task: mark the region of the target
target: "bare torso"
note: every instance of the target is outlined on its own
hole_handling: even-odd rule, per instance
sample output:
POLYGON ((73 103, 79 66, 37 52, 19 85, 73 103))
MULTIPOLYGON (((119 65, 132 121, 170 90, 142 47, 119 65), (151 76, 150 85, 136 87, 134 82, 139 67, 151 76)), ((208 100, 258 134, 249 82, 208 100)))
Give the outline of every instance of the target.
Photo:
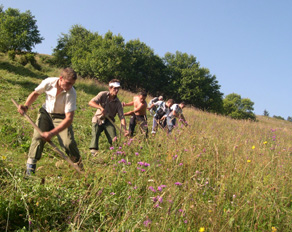
POLYGON ((135 96, 133 99, 134 105, 134 109, 135 115, 139 115, 143 116, 146 115, 147 103, 146 101, 142 99, 142 101, 139 96, 135 96))

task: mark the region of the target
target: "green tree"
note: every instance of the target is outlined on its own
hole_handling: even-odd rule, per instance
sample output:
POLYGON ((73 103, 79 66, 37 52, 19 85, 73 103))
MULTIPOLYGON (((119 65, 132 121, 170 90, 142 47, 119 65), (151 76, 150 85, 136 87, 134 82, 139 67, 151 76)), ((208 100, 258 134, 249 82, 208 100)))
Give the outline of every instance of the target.
POLYGON ((40 36, 40 34, 36 22, 35 18, 29 10, 24 13, 20 13, 18 9, 9 8, 5 11, 3 11, 3 6, 0 6, 0 52, 6 52, 10 50, 17 51, 26 51, 31 52, 32 48, 37 44, 41 43, 44 38, 40 36))
POLYGON ((269 112, 265 109, 263 113, 263 115, 269 117, 269 112))
POLYGON ((248 119, 255 120, 256 118, 255 114, 252 111, 254 110, 253 106, 254 104, 250 99, 246 98, 242 99, 240 95, 235 93, 234 93, 227 95, 223 100, 223 104, 224 114, 231 117, 231 118, 238 119, 248 119))
POLYGON ((287 121, 288 121, 292 122, 292 117, 290 116, 287 117, 287 121))
POLYGON ((154 54, 153 50, 144 43, 139 40, 130 40, 126 45, 125 49, 127 57, 127 65, 125 68, 126 70, 124 80, 125 78, 125 86, 129 89, 135 91, 143 89, 152 94, 152 95, 163 94, 164 90, 163 87, 167 80, 165 75, 166 67, 163 62, 161 58, 154 54))
POLYGON ((168 96, 177 100, 182 100, 189 104, 193 105, 201 109, 213 112, 217 112, 221 113, 223 108, 223 104, 222 99, 223 94, 220 91, 220 86, 217 81, 215 76, 210 74, 209 70, 205 68, 201 68, 199 64, 194 56, 183 53, 177 51, 176 54, 166 53, 164 60, 168 69, 168 77, 167 88, 168 96))
POLYGON ((280 119, 281 120, 285 120, 282 116, 278 116, 274 115, 273 118, 280 119))

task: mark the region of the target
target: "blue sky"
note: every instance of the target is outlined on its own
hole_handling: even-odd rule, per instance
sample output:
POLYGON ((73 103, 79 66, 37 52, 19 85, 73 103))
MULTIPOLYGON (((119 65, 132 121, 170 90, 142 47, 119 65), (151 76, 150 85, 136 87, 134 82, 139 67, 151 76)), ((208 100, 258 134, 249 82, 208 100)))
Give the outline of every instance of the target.
POLYGON ((78 24, 93 32, 103 35, 110 30, 115 34, 120 34, 127 41, 134 39, 139 39, 155 51, 153 52, 161 57, 167 52, 174 53, 178 51, 195 56, 202 67, 208 68, 211 74, 215 76, 221 86, 220 90, 225 96, 231 93, 240 94, 242 98, 248 98, 255 103, 254 107, 256 115, 262 115, 265 108, 271 116, 275 115, 285 117, 292 116, 292 93, 291 89, 292 83, 291 73, 292 59, 292 32, 291 28, 292 18, 292 0, 286 0, 197 0, 85 0, 81 1, 73 0, 52 0, 48 1, 32 0, 1 0, 5 10, 9 7, 16 8, 23 12, 29 9, 35 17, 40 34, 46 39, 34 48, 37 53, 51 54, 57 44, 57 40, 63 33, 67 34, 73 25, 78 24))

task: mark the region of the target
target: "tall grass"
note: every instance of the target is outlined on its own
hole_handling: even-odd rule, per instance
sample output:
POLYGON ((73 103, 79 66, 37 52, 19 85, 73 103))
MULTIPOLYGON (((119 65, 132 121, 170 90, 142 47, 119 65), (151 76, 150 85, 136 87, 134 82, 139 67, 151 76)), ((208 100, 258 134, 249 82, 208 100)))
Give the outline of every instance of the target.
MULTIPOLYGON (((121 136, 111 148, 104 135, 100 141, 99 157, 91 157, 88 147, 91 137, 91 118, 95 111, 87 105, 90 99, 106 87, 91 80, 78 79, 76 86, 78 97, 78 109, 75 114, 74 125, 75 136, 84 161, 87 176, 80 176, 59 158, 47 145, 42 158, 38 163, 38 168, 35 177, 24 179, 26 157, 33 131, 30 125, 17 112, 15 106, 10 103, 11 96, 20 103, 24 102, 26 97, 45 76, 58 76, 58 70, 41 64, 45 72, 20 66, 15 62, 10 62, 2 55, 0 59, 0 108, 0 148, 1 152, 0 159, 0 230, 5 231, 227 231, 291 231, 292 214, 291 209, 291 171, 292 126, 290 122, 259 116, 257 122, 238 121, 190 108, 184 110, 189 126, 185 128, 180 122, 171 135, 166 134, 163 130, 158 130, 157 136, 146 139, 138 131, 132 140, 121 136)), ((39 98, 28 113, 34 120, 44 98, 39 98)), ((121 101, 131 101, 134 94, 123 91, 119 91, 121 101)), ((149 130, 153 118, 148 116, 149 130)))

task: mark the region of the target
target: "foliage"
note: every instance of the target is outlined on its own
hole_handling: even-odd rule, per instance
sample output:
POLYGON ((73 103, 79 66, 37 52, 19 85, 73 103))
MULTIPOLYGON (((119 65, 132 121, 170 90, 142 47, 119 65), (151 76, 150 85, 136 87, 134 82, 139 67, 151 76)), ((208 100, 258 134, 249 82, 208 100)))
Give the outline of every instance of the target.
POLYGON ((99 81, 106 83, 113 78, 116 77, 121 80, 123 88, 132 91, 146 90, 150 95, 164 95, 169 98, 173 98, 177 101, 184 101, 201 109, 213 112, 222 112, 222 94, 215 76, 210 74, 209 70, 205 68, 200 68, 199 64, 194 56, 185 54, 178 52, 174 55, 169 53, 162 59, 158 56, 154 54, 153 50, 144 43, 138 40, 131 40, 126 43, 121 35, 114 35, 109 31, 103 36, 91 32, 79 25, 74 25, 71 29, 68 34, 63 34, 54 50, 55 63, 60 67, 71 66, 82 76, 96 77, 99 81))
POLYGON ((166 64, 168 69, 168 85, 166 86, 167 92, 167 96, 176 100, 182 100, 200 109, 205 110, 212 112, 222 112, 222 94, 219 90, 220 86, 217 81, 215 76, 210 74, 209 70, 205 68, 201 68, 195 57, 186 53, 176 52, 176 54, 167 53, 164 58, 166 64))
POLYGON ((292 117, 290 116, 287 117, 287 121, 288 121, 292 122, 292 117))
POLYGON ((25 11, 27 12, 22 13, 17 9, 9 8, 5 11, 3 11, 3 6, 1 6, 0 13, 0 52, 6 52, 11 50, 16 51, 28 51, 30 52, 35 45, 40 43, 44 38, 41 37, 37 27, 35 18, 30 11, 25 11))
POLYGON ((226 96, 223 101, 224 114, 234 119, 248 119, 255 120, 256 118, 255 114, 252 111, 254 110, 253 106, 254 104, 250 99, 246 98, 242 99, 240 95, 235 93, 233 93, 226 96))
MULTIPOLYGON (((106 136, 101 136, 99 157, 92 157, 88 151, 89 139, 91 135, 91 118, 95 111, 87 105, 89 100, 106 86, 87 79, 78 79, 76 83, 78 109, 75 114, 73 125, 78 146, 82 156, 87 176, 80 176, 65 164, 57 165, 61 160, 49 146, 45 146, 42 159, 38 162, 36 175, 27 179, 23 177, 27 151, 33 131, 29 123, 17 113, 16 107, 11 102, 10 97, 23 104, 25 98, 44 77, 58 75, 58 69, 54 69, 50 66, 42 66, 41 70, 49 69, 47 73, 24 67, 15 62, 6 61, 0 55, 0 152, 0 231, 226 231, 292 231, 291 195, 292 187, 289 183, 291 178, 292 126, 290 122, 259 116, 257 122, 236 120, 190 108, 183 109, 189 125, 184 128, 180 122, 171 135, 167 135, 162 129, 158 130, 156 136, 146 139, 137 131, 134 138, 120 138, 112 147, 107 143, 106 136)), ((34 121, 39 108, 45 99, 40 97, 29 109, 28 114, 34 121)), ((134 94, 121 90, 118 97, 123 101, 129 101, 134 94)), ((148 123, 151 127, 152 119, 148 114, 148 123)))
POLYGON ((278 116, 274 115, 273 118, 280 119, 281 120, 285 120, 282 116, 278 116))
POLYGON ((263 113, 263 115, 269 117, 269 112, 265 109, 263 113))

